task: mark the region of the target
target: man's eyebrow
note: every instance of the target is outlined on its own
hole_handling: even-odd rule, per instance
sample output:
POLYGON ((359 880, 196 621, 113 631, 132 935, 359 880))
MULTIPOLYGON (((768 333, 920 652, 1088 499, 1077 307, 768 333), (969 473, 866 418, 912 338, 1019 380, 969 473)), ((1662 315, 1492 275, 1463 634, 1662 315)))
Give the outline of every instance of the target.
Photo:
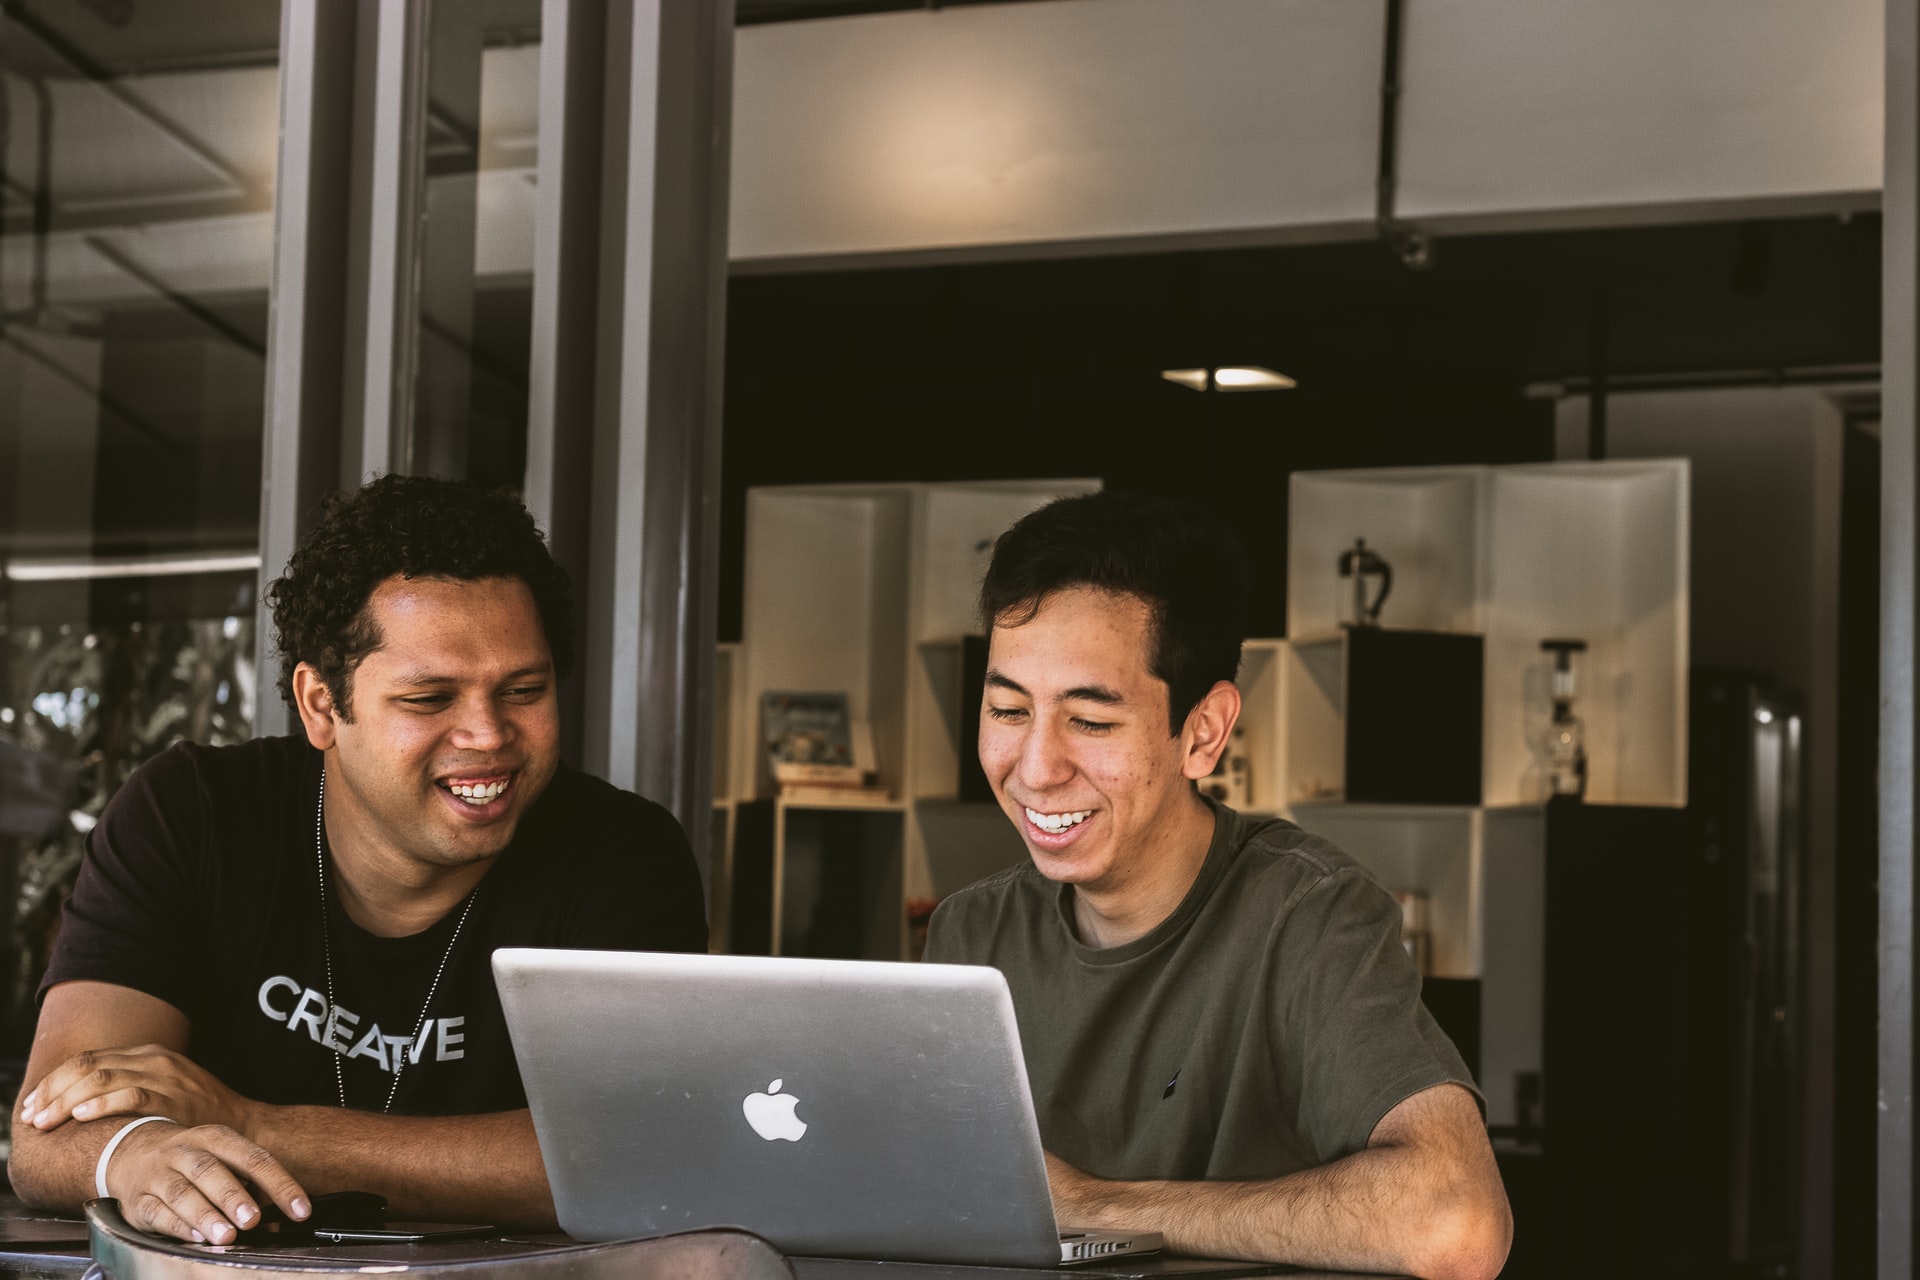
MULTIPOLYGON (((1123 695, 1110 687, 1098 685, 1083 685, 1068 689, 1059 696, 1061 701, 1088 701, 1106 705, 1122 705, 1127 702, 1123 695)), ((1023 686, 995 670, 989 669, 985 680, 987 687, 1003 689, 1024 696, 1031 696, 1023 686)))
MULTIPOLYGON (((461 677, 437 674, 424 670, 419 670, 396 679, 395 684, 402 687, 419 688, 443 686, 461 683, 461 677)), ((531 677, 548 678, 552 673, 551 663, 541 663, 523 667, 505 675, 501 682, 506 683, 531 677)))

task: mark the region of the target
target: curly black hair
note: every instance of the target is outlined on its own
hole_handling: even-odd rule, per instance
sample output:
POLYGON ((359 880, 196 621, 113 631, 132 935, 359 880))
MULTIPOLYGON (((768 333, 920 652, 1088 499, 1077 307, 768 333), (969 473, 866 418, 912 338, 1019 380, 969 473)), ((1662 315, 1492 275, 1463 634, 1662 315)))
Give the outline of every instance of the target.
POLYGON ((558 676, 572 667, 573 627, 570 578, 552 557, 531 514, 513 493, 423 476, 386 475, 354 491, 333 492, 320 504, 317 522, 264 595, 273 615, 280 655, 279 690, 291 704, 293 672, 302 661, 316 668, 342 718, 350 720, 351 679, 360 662, 383 642, 366 606, 375 588, 392 576, 446 578, 467 581, 498 577, 520 578, 531 590, 558 676))

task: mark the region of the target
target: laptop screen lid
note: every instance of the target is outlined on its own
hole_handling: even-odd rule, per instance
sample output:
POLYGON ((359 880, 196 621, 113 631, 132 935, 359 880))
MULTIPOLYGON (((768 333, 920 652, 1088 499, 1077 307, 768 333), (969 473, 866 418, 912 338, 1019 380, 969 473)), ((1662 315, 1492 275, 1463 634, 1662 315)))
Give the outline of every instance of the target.
POLYGON ((989 967, 781 958, 503 948, 493 955, 495 975, 563 1230, 582 1241, 627 1238, 722 1224, 748 1228, 791 1253, 999 1265, 1053 1266, 1062 1258, 1012 1005, 1004 977, 989 967))

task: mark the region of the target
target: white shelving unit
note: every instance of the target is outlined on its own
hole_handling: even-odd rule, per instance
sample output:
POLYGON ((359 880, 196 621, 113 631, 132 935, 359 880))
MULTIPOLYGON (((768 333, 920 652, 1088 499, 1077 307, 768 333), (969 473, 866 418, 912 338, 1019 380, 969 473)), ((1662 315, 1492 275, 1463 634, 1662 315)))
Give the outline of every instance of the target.
MULTIPOLYGON (((1431 974, 1481 981, 1481 1078, 1494 1124, 1512 1123, 1516 1077, 1539 1069, 1545 820, 1530 791, 1529 725, 1546 714, 1548 657, 1537 646, 1546 637, 1584 638, 1579 711, 1587 725, 1591 803, 1685 804, 1688 468, 1681 460, 1297 473, 1291 478, 1288 623, 1293 638, 1248 640, 1240 675, 1250 811, 1284 814, 1341 845, 1385 884, 1427 894, 1431 974), (1336 747, 1343 737, 1340 553, 1361 536, 1394 567, 1395 581, 1382 618, 1392 628, 1481 633, 1486 639, 1482 804, 1452 807, 1315 802, 1341 792, 1336 747)), ((904 900, 937 897, 1026 856, 1015 831, 994 806, 958 800, 961 745, 973 707, 963 706, 963 637, 979 628, 973 601, 995 537, 1022 515, 1060 495, 1097 490, 1096 480, 779 487, 749 493, 743 643, 721 659, 728 721, 720 736, 729 852, 716 862, 716 909, 749 889, 766 894, 775 950, 803 934, 825 860, 852 855, 836 883, 856 887, 868 954, 907 955, 904 900), (852 716, 869 724, 887 804, 846 808, 771 801, 759 744, 759 695, 770 689, 845 691, 852 716), (740 883, 734 840, 752 822, 771 822, 770 882, 740 883)))
POLYGON ((1320 636, 1285 643, 1280 660, 1286 694, 1282 722, 1275 736, 1284 744, 1282 758, 1286 771, 1273 780, 1272 790, 1287 804, 1306 803, 1341 795, 1344 789, 1345 647, 1336 636, 1320 636))
POLYGON ((907 643, 908 533, 912 492, 908 487, 872 485, 751 490, 747 499, 742 642, 740 646, 736 705, 742 716, 733 729, 733 800, 744 800, 773 794, 760 745, 759 699, 767 690, 836 691, 847 695, 850 717, 871 727, 880 782, 898 795, 905 767, 903 734, 907 671, 901 657, 907 643))
POLYGON ((1307 829, 1335 841, 1386 885, 1427 894, 1431 975, 1481 981, 1480 1079, 1493 1125, 1513 1124, 1517 1079, 1541 1071, 1545 858, 1544 790, 1528 737, 1547 721, 1550 659, 1538 646, 1546 638, 1582 638, 1577 709, 1585 724, 1590 803, 1682 806, 1686 803, 1689 471, 1685 459, 1297 473, 1290 480, 1288 640, 1250 641, 1241 677, 1255 770, 1255 808, 1281 811, 1307 829), (1485 638, 1482 793, 1480 806, 1360 805, 1312 800, 1341 791, 1337 745, 1342 739, 1343 647, 1334 639, 1345 583, 1337 574, 1338 558, 1359 537, 1391 564, 1395 581, 1380 617, 1391 628, 1481 633, 1485 638))
MULTIPOLYGON (((1548 723, 1551 658, 1538 647, 1543 638, 1579 638, 1589 645, 1577 661, 1578 711, 1586 725, 1590 802, 1681 806, 1685 804, 1689 469, 1686 459, 1659 460, 1294 473, 1290 487, 1288 618, 1298 693, 1287 710, 1292 743, 1325 742, 1327 725, 1339 725, 1337 653, 1320 643, 1336 633, 1340 593, 1351 588, 1337 573, 1338 556, 1360 537, 1391 564, 1395 578, 1381 618, 1389 628, 1482 633, 1486 639, 1482 803, 1493 807, 1543 801, 1545 783, 1528 740, 1548 723)), ((1286 754, 1295 771, 1282 791, 1291 798, 1338 793, 1337 781, 1308 775, 1328 768, 1297 749, 1286 754)))
POLYGON ((1288 743, 1291 720, 1288 714, 1292 649, 1284 639, 1253 638, 1245 641, 1237 683, 1243 700, 1239 729, 1244 735, 1244 750, 1250 762, 1248 811, 1275 815, 1286 810, 1285 778, 1290 777, 1288 743))
POLYGON ((1551 660, 1538 646, 1545 637, 1574 637, 1589 643, 1576 662, 1579 684, 1577 710, 1585 723, 1590 803, 1684 806, 1686 799, 1687 731, 1689 463, 1675 460, 1543 464, 1489 469, 1486 556, 1487 701, 1485 767, 1487 805, 1509 805, 1540 800, 1528 730, 1547 721, 1551 660))
POLYGON ((1482 976, 1485 947, 1484 888, 1480 809, 1467 807, 1341 804, 1296 806, 1292 819, 1309 831, 1329 839, 1390 888, 1416 890, 1426 895, 1430 941, 1429 974, 1436 977, 1475 978, 1482 976))
MULTIPOLYGON (((778 954, 796 934, 809 890, 792 883, 798 863, 816 857, 863 857, 863 893, 888 901, 862 925, 868 953, 886 958, 907 954, 904 901, 938 896, 1025 856, 1016 832, 993 806, 958 802, 962 717, 978 713, 961 705, 961 639, 979 628, 974 601, 996 537, 1024 514, 1060 496, 1096 491, 1097 480, 1070 480, 768 487, 748 492, 742 641, 732 663, 727 803, 732 810, 771 794, 757 724, 762 693, 771 690, 846 692, 850 716, 871 728, 878 778, 892 799, 885 805, 778 801, 771 811, 772 949, 778 954), (863 850, 836 850, 823 810, 854 809, 866 816, 834 827, 838 836, 859 828, 863 850)), ((730 874, 727 901, 754 889, 730 874)), ((736 848, 727 859, 730 873, 740 863, 736 848)))
POLYGON ((1338 557, 1361 537, 1392 566, 1395 581, 1382 613, 1385 624, 1406 630, 1481 631, 1485 584, 1486 497, 1490 467, 1431 467, 1293 473, 1289 486, 1287 634, 1291 637, 1321 637, 1338 633, 1341 601, 1352 589, 1337 573, 1338 557))
POLYGON ((1472 978, 1480 981, 1479 1084, 1487 1099, 1490 1124, 1516 1124, 1515 1101, 1520 1076, 1542 1072, 1545 857, 1545 810, 1538 806, 1499 808, 1333 804, 1297 806, 1289 816, 1303 827, 1334 842, 1386 886, 1426 893, 1430 941, 1429 974, 1437 978, 1472 978))

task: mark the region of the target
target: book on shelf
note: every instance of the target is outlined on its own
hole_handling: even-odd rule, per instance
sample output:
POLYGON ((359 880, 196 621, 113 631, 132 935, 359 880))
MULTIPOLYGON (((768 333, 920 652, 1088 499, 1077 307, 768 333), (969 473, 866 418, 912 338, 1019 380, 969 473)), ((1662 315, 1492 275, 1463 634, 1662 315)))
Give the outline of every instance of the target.
POLYGON ((844 692, 769 691, 762 695, 763 740, 771 778, 780 787, 799 784, 860 787, 865 780, 855 755, 847 698, 844 692))
POLYGON ((893 793, 885 786, 871 784, 854 786, 810 783, 782 783, 778 790, 778 799, 786 803, 823 807, 890 807, 893 803, 893 793))

